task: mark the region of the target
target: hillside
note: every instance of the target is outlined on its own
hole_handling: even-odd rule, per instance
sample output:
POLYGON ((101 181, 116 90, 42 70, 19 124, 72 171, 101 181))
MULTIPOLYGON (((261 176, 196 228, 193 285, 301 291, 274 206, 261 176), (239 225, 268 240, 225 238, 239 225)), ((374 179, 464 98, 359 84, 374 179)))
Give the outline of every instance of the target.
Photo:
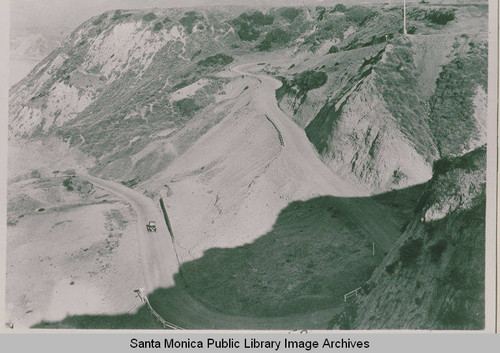
POLYGON ((380 192, 424 182, 430 178, 432 162, 438 158, 449 155, 458 155, 485 143, 484 99, 487 88, 487 51, 485 22, 472 32, 468 25, 485 15, 482 9, 473 8, 429 10, 414 7, 409 10, 409 30, 412 36, 402 37, 398 10, 372 11, 351 34, 330 48, 327 55, 294 66, 277 94, 281 106, 302 126, 324 161, 332 170, 341 171, 344 177, 357 181, 373 192, 380 192), (326 77, 307 89, 300 87, 300 75, 310 72, 321 73, 326 77), (432 16, 436 13, 451 16, 443 21, 432 16))
MULTIPOLYGON (((188 9, 113 10, 94 17, 79 26, 23 80, 11 88, 9 102, 9 245, 12 250, 7 261, 18 263, 35 250, 31 232, 49 244, 64 244, 50 249, 54 261, 30 263, 25 269, 8 268, 10 313, 16 323, 49 327, 114 327, 120 317, 129 319, 118 327, 136 327, 135 318, 148 327, 155 327, 134 290, 142 287, 160 314, 185 328, 290 328, 304 323, 309 328, 325 328, 333 315, 343 309, 343 295, 380 273, 379 267, 418 223, 413 212, 424 189, 436 188, 439 168, 433 171, 443 158, 456 158, 486 143, 487 56, 487 6, 409 5, 409 35, 401 34, 401 7, 375 6, 313 6, 274 8, 221 7, 188 9), (66 278, 69 271, 96 298, 111 297, 110 302, 87 301, 87 312, 66 302, 67 320, 51 315, 46 304, 77 288, 66 278), (28 287, 15 284, 17 278, 49 296, 42 298, 20 293, 28 287), (35 266, 59 279, 29 278, 29 266, 35 266), (64 237, 75 224, 74 238, 86 240, 74 248, 64 237), (145 223, 156 220, 159 232, 146 232, 145 223), (115 292, 107 283, 125 283, 115 292), (86 270, 91 263, 99 269, 86 270), (162 214, 160 196, 166 208, 162 214)), ((428 214, 433 217, 456 206, 454 192, 477 184, 474 178, 449 178, 449 198, 428 214)))
POLYGON ((485 210, 485 183, 486 155, 484 146, 460 157, 442 159, 434 164, 434 174, 419 202, 413 218, 400 238, 364 286, 364 294, 348 302, 345 312, 332 320, 333 327, 344 329, 463 329, 475 330, 484 328, 484 324, 485 210))

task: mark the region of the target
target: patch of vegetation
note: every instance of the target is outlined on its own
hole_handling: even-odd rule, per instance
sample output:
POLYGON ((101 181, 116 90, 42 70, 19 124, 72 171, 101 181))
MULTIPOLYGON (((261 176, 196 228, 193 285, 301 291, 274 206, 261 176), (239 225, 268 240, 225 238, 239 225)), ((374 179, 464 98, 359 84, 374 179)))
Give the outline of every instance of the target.
POLYGON ((409 239, 400 247, 399 252, 399 259, 401 262, 403 267, 406 267, 415 263, 417 258, 421 252, 423 244, 422 239, 409 239))
POLYGON ((278 103, 284 96, 289 94, 294 95, 297 93, 291 86, 286 78, 278 75, 277 79, 279 79, 282 83, 281 87, 276 90, 275 92, 278 103))
POLYGON ((433 24, 444 25, 451 21, 455 19, 455 9, 451 8, 446 8, 430 9, 432 10, 421 8, 415 8, 408 13, 408 18, 418 21, 428 21, 433 24))
POLYGON ((40 212, 44 212, 45 210, 45 208, 40 208, 36 211, 40 212))
POLYGON ((162 22, 164 24, 166 24, 171 21, 169 17, 165 17, 162 22))
POLYGON ((255 40, 259 38, 261 32, 259 30, 252 26, 246 23, 242 23, 237 31, 237 33, 241 40, 246 41, 251 41, 255 40))
POLYGON ((308 70, 294 75, 292 82, 293 85, 298 87, 299 92, 305 93, 313 89, 318 88, 322 86, 327 82, 328 78, 327 74, 325 72, 321 71, 308 70))
POLYGON ((122 181, 121 183, 126 186, 130 188, 132 188, 137 185, 140 181, 137 177, 127 181, 122 181))
POLYGON ((92 22, 93 25, 97 26, 101 24, 107 17, 107 13, 103 13, 102 15, 97 18, 97 19, 92 22))
POLYGON ((246 41, 253 41, 259 38, 261 32, 259 28, 263 26, 271 25, 274 21, 274 16, 265 14, 259 11, 255 11, 251 13, 244 13, 235 19, 230 22, 238 29, 236 31, 241 40, 246 41))
POLYGON ((393 274, 395 270, 399 263, 398 261, 394 261, 385 267, 385 271, 389 274, 393 274))
POLYGON ((156 22, 153 28, 154 31, 161 31, 163 29, 163 25, 162 22, 156 22))
POLYGON ((431 110, 429 123, 441 156, 462 154, 463 150, 469 148, 470 141, 479 135, 474 114, 475 109, 473 100, 479 85, 487 93, 488 65, 488 51, 486 42, 481 44, 472 46, 467 53, 460 54, 448 64, 444 66, 436 83, 436 89, 430 101, 431 110))
POLYGON ((73 181, 71 177, 70 177, 63 180, 63 185, 66 189, 68 191, 72 191, 74 190, 73 181))
POLYGON ((36 170, 32 170, 30 173, 31 178, 41 178, 41 174, 40 171, 35 169, 36 170))
POLYGON ((326 10, 327 9, 321 6, 317 6, 316 9, 317 14, 318 12, 317 20, 319 21, 323 21, 325 17, 326 10))
POLYGON ((197 101, 195 99, 191 98, 185 98, 175 102, 175 105, 178 110, 181 114, 182 115, 188 117, 193 115, 193 113, 200 109, 201 109, 201 107, 197 105, 197 101))
POLYGON ((187 33, 190 34, 192 33, 193 26, 196 21, 201 20, 204 18, 196 12, 194 11, 189 11, 184 13, 185 16, 180 19, 179 21, 184 28, 185 28, 187 33))
POLYGON ((225 66, 233 62, 234 61, 233 57, 230 56, 223 53, 219 53, 208 57, 204 59, 199 61, 198 64, 199 66, 210 67, 225 66))
POLYGON ((347 11, 347 7, 345 5, 341 4, 336 4, 333 10, 335 12, 340 12, 345 13, 347 11))
POLYGON ((116 10, 114 13, 113 17, 111 19, 112 21, 116 21, 122 19, 132 16, 132 14, 130 13, 123 14, 121 10, 116 10))
POLYGON ((278 11, 279 14, 289 22, 293 22, 298 15, 300 15, 301 11, 300 9, 293 7, 287 7, 285 8, 280 8, 278 11))
POLYGON ((152 12, 147 14, 146 14, 141 18, 145 21, 148 22, 152 21, 158 17, 153 13, 152 12))
POLYGON ((269 51, 272 47, 284 45, 290 41, 292 36, 289 32, 284 30, 280 28, 275 28, 266 34, 266 36, 264 39, 256 48, 261 51, 269 51))
POLYGON ((335 53, 339 52, 340 51, 338 47, 334 45, 332 45, 329 50, 328 53, 328 54, 335 53))

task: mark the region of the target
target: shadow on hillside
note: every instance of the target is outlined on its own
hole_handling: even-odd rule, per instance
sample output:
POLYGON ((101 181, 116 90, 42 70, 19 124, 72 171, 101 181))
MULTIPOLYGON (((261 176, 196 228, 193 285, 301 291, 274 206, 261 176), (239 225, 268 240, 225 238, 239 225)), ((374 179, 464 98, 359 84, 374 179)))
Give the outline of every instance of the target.
MULTIPOLYGON (((175 275, 175 287, 156 290, 148 296, 152 306, 164 319, 185 328, 252 329, 325 329, 333 314, 341 308, 344 294, 363 285, 397 238, 403 231, 411 216, 426 184, 422 184, 405 189, 365 198, 318 197, 310 200, 293 202, 281 211, 271 231, 249 244, 234 248, 215 248, 207 250, 201 258, 182 264, 179 273, 175 275)), ((162 327, 143 305, 135 314, 111 315, 90 315, 70 316, 59 322, 41 322, 33 327, 39 328, 98 328, 145 329, 162 327)))

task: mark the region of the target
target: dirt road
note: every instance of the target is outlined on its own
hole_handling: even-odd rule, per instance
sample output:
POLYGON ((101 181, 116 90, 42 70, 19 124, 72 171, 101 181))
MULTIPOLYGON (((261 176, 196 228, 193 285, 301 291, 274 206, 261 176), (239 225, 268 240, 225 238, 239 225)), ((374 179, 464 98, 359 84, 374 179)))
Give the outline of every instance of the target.
POLYGON ((116 182, 101 179, 81 172, 82 177, 87 179, 96 186, 112 193, 121 198, 132 206, 137 214, 137 238, 140 249, 147 294, 151 293, 160 288, 168 288, 168 295, 161 299, 162 303, 160 315, 166 320, 187 329, 208 329, 212 328, 223 329, 297 329, 301 328, 316 329, 324 329, 326 324, 339 309, 335 308, 316 312, 292 315, 284 317, 262 317, 258 318, 226 315, 209 310, 202 304, 191 296, 182 285, 175 286, 173 275, 179 272, 173 243, 164 221, 160 210, 153 201, 140 193, 116 182), (157 233, 148 233, 145 226, 148 220, 157 220, 157 233))
MULTIPOLYGON (((162 216, 159 204, 140 193, 115 182, 103 180, 89 175, 83 175, 97 186, 109 191, 131 204, 137 214, 137 236, 140 249, 146 286, 146 292, 151 293, 160 288, 167 288, 165 295, 161 297, 161 314, 163 318, 177 325, 190 329, 212 328, 239 329, 294 329, 298 328, 317 329, 325 329, 328 321, 339 308, 334 308, 317 312, 298 314, 285 317, 256 318, 226 315, 211 311, 190 295, 183 285, 175 284, 173 279, 179 268, 175 252, 174 245, 162 216), (150 220, 156 220, 158 227, 157 233, 147 233, 145 225, 150 220)), ((367 195, 365 191, 354 185, 347 183, 334 173, 323 163, 307 138, 305 132, 280 110, 275 99, 275 89, 280 86, 281 82, 262 74, 256 74, 249 71, 257 64, 244 64, 231 68, 236 75, 249 75, 260 81, 253 97, 262 113, 270 119, 282 140, 282 149, 276 161, 289 177, 307 181, 315 185, 319 195, 328 195, 345 197, 345 208, 350 218, 364 227, 366 234, 371 235, 379 248, 387 250, 399 233, 398 227, 380 211, 375 203, 371 204, 366 197, 357 197, 367 195)))
POLYGON ((96 186, 106 190, 114 194, 130 204, 134 209, 137 215, 137 230, 136 230, 138 245, 140 247, 141 259, 143 266, 144 278, 146 286, 145 290, 149 293, 160 287, 169 287, 174 285, 173 275, 177 272, 178 267, 173 244, 159 207, 155 202, 144 195, 121 184, 116 182, 101 179, 87 174, 81 175, 86 178, 96 186), (157 221, 157 232, 147 232, 146 225, 151 220, 157 221))
POLYGON ((274 91, 281 86, 281 82, 269 76, 254 72, 263 68, 255 62, 233 66, 231 70, 240 75, 246 75, 256 78, 260 83, 254 99, 259 102, 263 113, 270 117, 283 137, 285 146, 279 160, 282 164, 282 168, 288 169, 289 175, 295 174, 301 180, 308 180, 308 182, 316 184, 322 195, 327 195, 345 197, 344 206, 351 220, 360 225, 380 250, 387 251, 392 247, 393 242, 400 234, 399 228, 391 216, 381 211, 377 203, 366 198, 355 199, 362 196, 369 196, 368 192, 359 186, 347 182, 337 175, 324 164, 308 139, 304 130, 297 125, 293 120, 285 115, 278 105, 274 91))
POLYGON ((273 121, 283 138, 285 147, 280 158, 283 168, 287 169, 291 177, 296 174, 297 180, 307 180, 311 183, 316 185, 319 192, 324 195, 341 196, 347 197, 368 195, 367 192, 358 186, 346 182, 340 177, 334 173, 323 163, 307 137, 305 131, 284 114, 282 110, 278 106, 275 95, 275 90, 281 86, 281 82, 269 76, 261 74, 253 73, 251 69, 259 69, 263 68, 256 63, 248 63, 232 67, 232 71, 240 75, 245 75, 250 76, 258 80, 260 84, 254 98, 255 101, 259 102, 258 106, 262 114, 266 115, 273 121))

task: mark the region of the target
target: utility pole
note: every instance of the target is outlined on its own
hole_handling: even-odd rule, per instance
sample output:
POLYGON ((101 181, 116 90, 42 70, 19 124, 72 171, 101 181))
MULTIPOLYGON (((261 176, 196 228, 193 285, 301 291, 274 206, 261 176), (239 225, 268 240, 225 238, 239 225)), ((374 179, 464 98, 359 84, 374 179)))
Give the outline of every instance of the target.
POLYGON ((403 25, 403 29, 404 35, 407 35, 406 18, 406 0, 403 0, 403 21, 404 21, 403 25))

